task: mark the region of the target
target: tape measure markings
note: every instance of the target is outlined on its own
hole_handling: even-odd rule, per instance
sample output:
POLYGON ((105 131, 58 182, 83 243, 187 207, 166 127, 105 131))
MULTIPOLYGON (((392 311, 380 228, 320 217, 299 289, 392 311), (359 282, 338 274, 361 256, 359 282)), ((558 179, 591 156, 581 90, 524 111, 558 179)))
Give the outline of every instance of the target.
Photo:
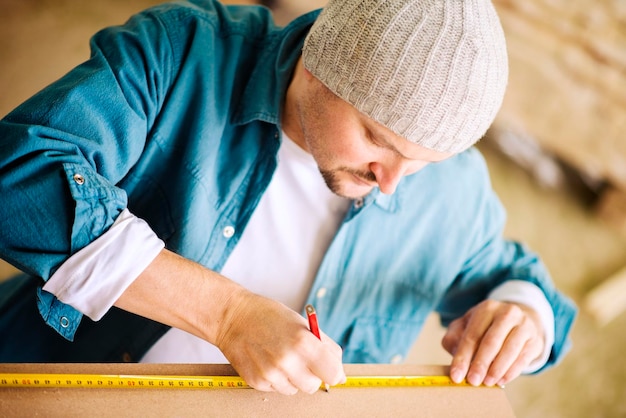
MULTIPOLYGON (((195 376, 139 375, 78 374, 36 373, 0 373, 0 388, 126 388, 186 389, 239 389, 250 388, 240 376, 195 376)), ((345 383, 332 386, 336 388, 345 387, 351 388, 358 387, 394 387, 429 386, 458 386, 469 385, 464 382, 459 384, 455 383, 447 376, 419 376, 348 376, 345 383)))

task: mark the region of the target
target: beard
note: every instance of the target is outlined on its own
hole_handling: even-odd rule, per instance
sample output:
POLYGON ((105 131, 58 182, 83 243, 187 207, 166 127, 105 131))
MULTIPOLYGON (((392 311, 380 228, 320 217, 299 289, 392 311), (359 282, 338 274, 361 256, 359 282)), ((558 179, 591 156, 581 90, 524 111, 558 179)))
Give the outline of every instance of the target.
POLYGON ((319 168, 319 170, 326 184, 330 191, 339 196, 352 199, 363 197, 368 193, 361 195, 351 195, 344 192, 343 184, 339 177, 339 173, 346 173, 354 176, 366 182, 375 183, 376 179, 375 175, 371 172, 366 172, 350 169, 346 167, 342 167, 342 168, 330 170, 319 168))

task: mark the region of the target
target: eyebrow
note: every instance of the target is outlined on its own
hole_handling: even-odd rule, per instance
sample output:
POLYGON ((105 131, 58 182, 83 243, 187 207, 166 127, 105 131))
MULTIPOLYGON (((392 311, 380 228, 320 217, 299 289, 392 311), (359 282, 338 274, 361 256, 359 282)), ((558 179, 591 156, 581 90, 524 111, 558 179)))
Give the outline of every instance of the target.
POLYGON ((374 124, 373 126, 367 126, 367 128, 372 136, 373 136, 380 142, 380 146, 386 149, 388 149, 396 153, 403 158, 407 160, 414 160, 413 158, 409 158, 398 150, 395 146, 390 143, 384 135, 381 135, 379 131, 374 124))
POLYGON ((407 160, 412 161, 421 161, 426 162, 430 164, 435 164, 444 161, 454 154, 439 160, 441 159, 419 158, 415 158, 409 157, 405 155, 391 143, 388 141, 386 136, 380 134, 380 129, 375 129, 378 128, 374 125, 366 125, 366 128, 373 137, 375 137, 381 148, 387 149, 395 153, 401 157, 407 160))

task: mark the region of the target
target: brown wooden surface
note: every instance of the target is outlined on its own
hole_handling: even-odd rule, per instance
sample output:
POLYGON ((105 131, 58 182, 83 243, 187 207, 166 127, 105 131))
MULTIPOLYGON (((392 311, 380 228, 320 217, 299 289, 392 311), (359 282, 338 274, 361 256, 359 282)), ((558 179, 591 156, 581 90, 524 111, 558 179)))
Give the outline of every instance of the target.
MULTIPOLYGON (((43 416, 50 417, 93 417, 106 416, 123 417, 127 416, 146 417, 180 416, 259 417, 444 417, 514 417, 504 390, 497 388, 454 386, 456 387, 331 388, 329 393, 320 391, 313 395, 301 394, 287 396, 248 389, 212 389, 207 390, 185 389, 119 389, 61 388, 57 389, 21 388, 0 389, 0 416, 21 417, 43 416)), ((82 373, 115 374, 212 375, 232 375, 232 369, 225 365, 86 364, 0 364, 0 373, 82 373)), ((345 365, 347 375, 438 375, 447 373, 447 368, 439 366, 399 365, 345 365)))

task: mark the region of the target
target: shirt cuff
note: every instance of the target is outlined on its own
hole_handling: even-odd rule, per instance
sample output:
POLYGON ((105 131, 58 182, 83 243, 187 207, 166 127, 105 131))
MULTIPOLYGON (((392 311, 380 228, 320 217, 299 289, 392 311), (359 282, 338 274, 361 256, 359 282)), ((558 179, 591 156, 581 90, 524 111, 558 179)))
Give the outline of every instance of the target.
POLYGON ((125 209, 118 217, 110 229, 97 239, 67 259, 45 284, 43 290, 50 292, 63 302, 73 307, 95 321, 101 319, 133 281, 139 276, 156 257, 164 247, 164 242, 158 238, 146 222, 125 209))
POLYGON ((504 283, 493 290, 489 295, 489 299, 502 301, 519 303, 529 307, 538 313, 545 332, 545 342, 543 354, 532 362, 523 370, 522 374, 530 374, 535 372, 542 368, 546 363, 550 355, 554 343, 555 325, 554 313, 550 304, 541 289, 534 284, 526 281, 518 280, 512 280, 504 283))

